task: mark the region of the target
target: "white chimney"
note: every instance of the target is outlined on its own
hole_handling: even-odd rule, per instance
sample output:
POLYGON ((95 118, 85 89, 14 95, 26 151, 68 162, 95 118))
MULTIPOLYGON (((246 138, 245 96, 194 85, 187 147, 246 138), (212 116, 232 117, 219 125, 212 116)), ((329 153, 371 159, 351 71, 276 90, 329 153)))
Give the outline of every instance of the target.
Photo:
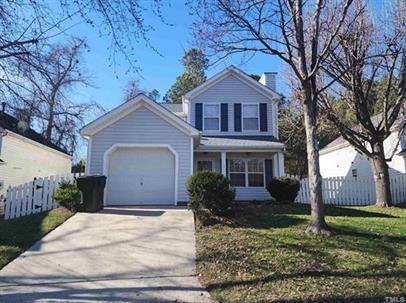
POLYGON ((276 77, 277 73, 275 72, 264 72, 259 80, 260 83, 268 87, 274 91, 276 92, 276 77))

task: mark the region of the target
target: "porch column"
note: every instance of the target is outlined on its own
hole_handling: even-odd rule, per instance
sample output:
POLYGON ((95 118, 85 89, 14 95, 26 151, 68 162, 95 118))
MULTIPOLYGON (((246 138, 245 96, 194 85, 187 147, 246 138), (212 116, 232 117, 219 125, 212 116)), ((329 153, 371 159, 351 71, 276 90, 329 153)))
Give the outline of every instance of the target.
POLYGON ((278 153, 274 153, 273 156, 273 169, 274 173, 273 171, 275 177, 281 176, 279 174, 279 166, 278 153))
POLYGON ((221 152, 221 174, 222 174, 227 177, 226 174, 227 176, 226 170, 227 172, 226 167, 227 163, 226 162, 226 152, 221 152))
POLYGON ((284 162, 284 156, 283 152, 278 152, 279 168, 279 174, 280 176, 284 176, 285 175, 284 162))

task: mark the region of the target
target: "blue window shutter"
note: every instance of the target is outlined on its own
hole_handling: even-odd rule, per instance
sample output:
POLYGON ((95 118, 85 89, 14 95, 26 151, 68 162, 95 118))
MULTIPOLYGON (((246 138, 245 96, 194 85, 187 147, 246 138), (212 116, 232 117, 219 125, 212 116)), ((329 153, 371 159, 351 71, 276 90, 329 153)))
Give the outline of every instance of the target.
POLYGON ((196 103, 195 106, 195 128, 201 131, 202 129, 202 110, 203 108, 202 103, 196 103))
POLYGON ((266 103, 262 103, 259 105, 260 113, 260 131, 262 132, 266 132, 268 131, 267 120, 267 105, 266 103))
POLYGON ((226 103, 222 103, 221 106, 221 131, 223 132, 227 132, 228 130, 228 104, 226 103))
POLYGON ((234 131, 239 132, 241 132, 241 104, 236 103, 235 105, 234 103, 234 131))
POLYGON ((266 182, 265 186, 268 187, 269 184, 273 177, 273 163, 272 159, 265 159, 265 182, 266 182))

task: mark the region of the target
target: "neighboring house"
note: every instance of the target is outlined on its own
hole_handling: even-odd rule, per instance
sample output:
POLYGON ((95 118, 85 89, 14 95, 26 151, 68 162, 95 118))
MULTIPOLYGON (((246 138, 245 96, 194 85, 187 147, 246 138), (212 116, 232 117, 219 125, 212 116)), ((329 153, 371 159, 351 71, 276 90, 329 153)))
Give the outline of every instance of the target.
POLYGON ((71 155, 67 154, 65 151, 54 144, 46 141, 44 137, 28 127, 26 123, 19 121, 14 117, 2 111, 0 115, 0 181, 2 184, 0 191, 0 195, 5 193, 8 187, 22 184, 31 181, 36 177, 43 177, 53 175, 70 173, 71 167, 71 155))
MULTIPOLYGON (((362 178, 372 178, 373 176, 372 170, 370 164, 365 156, 355 150, 344 138, 340 136, 325 147, 320 150, 320 169, 322 177, 333 177, 337 176, 353 178, 359 177, 362 178)), ((387 162, 389 169, 389 173, 392 175, 402 173, 406 173, 406 133, 403 134, 399 141, 399 131, 398 124, 395 124, 393 132, 384 142, 384 148, 387 159, 393 155, 392 160, 387 162)), ((376 124, 381 120, 381 115, 377 115, 372 118, 372 122, 376 124)), ((401 115, 398 120, 404 119, 404 116, 401 115)))
POLYGON ((197 171, 205 169, 217 171, 229 177, 236 190, 236 200, 261 200, 270 198, 265 186, 272 176, 284 175, 283 145, 278 139, 277 109, 280 96, 275 91, 275 73, 265 73, 259 83, 235 67, 231 66, 213 77, 184 96, 182 104, 158 104, 142 94, 119 106, 84 127, 81 131, 81 135, 88 140, 87 174, 103 174, 107 176, 107 183, 105 191, 105 204, 110 205, 153 204, 175 204, 188 201, 185 183, 188 177, 197 171))

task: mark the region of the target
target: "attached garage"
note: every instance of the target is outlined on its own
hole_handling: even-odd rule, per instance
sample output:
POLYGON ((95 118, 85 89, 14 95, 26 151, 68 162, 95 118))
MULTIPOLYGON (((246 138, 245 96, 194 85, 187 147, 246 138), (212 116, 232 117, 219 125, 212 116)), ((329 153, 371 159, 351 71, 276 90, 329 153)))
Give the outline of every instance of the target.
POLYGON ((200 133, 188 123, 165 108, 141 93, 133 99, 124 103, 82 128, 81 135, 88 140, 88 149, 86 171, 86 175, 103 175, 107 176, 104 198, 105 205, 176 205, 180 202, 185 202, 189 199, 185 185, 187 179, 193 172, 193 149, 200 137, 200 133))
POLYGON ((167 145, 163 145, 117 144, 106 152, 105 157, 105 165, 106 175, 108 176, 106 190, 106 205, 174 205, 177 200, 177 152, 167 145))

